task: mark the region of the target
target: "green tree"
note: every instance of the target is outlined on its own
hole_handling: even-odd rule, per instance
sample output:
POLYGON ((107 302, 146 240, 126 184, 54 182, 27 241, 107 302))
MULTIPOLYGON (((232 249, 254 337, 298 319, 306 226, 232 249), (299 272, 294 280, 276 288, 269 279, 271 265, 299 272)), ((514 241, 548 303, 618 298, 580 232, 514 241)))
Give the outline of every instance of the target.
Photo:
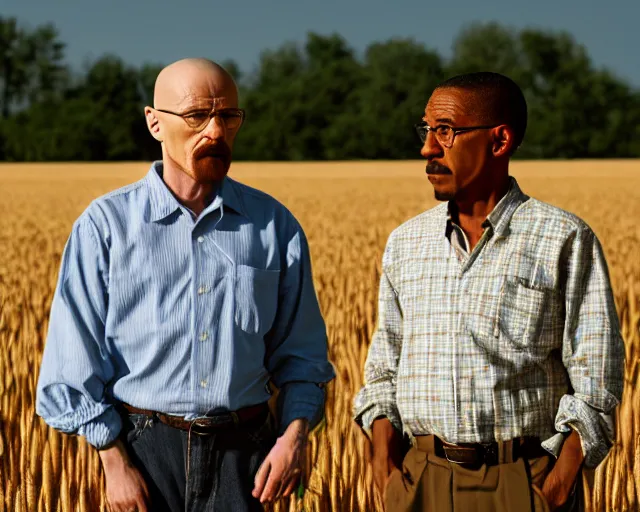
POLYGON ((447 75, 452 76, 462 73, 484 71, 491 71, 507 75, 523 86, 528 80, 526 69, 522 65, 522 57, 519 45, 519 33, 514 29, 503 26, 495 22, 487 23, 473 23, 464 27, 453 42, 453 56, 446 69, 447 75))
POLYGON ((632 154, 633 141, 630 137, 638 126, 632 123, 639 106, 630 88, 615 78, 608 71, 594 69, 585 48, 577 43, 569 34, 534 30, 523 30, 520 35, 520 48, 529 74, 528 87, 532 100, 532 110, 525 156, 545 158, 601 158, 613 156, 626 157, 632 154))
POLYGON ((494 23, 468 25, 454 41, 454 55, 448 68, 448 75, 483 70, 500 72, 514 79, 523 89, 529 108, 529 123, 524 143, 516 155, 521 158, 556 158, 625 157, 639 154, 637 141, 640 106, 637 93, 606 70, 595 70, 585 48, 566 32, 532 29, 516 31, 494 23))
MULTIPOLYGON (((453 57, 446 64, 437 53, 411 39, 396 39, 370 44, 360 61, 341 35, 309 33, 302 44, 287 43, 276 49, 262 52, 257 69, 245 74, 232 59, 220 62, 238 82, 241 106, 247 110, 246 122, 236 141, 233 158, 248 160, 399 159, 419 157, 419 145, 412 125, 421 118, 426 103, 436 84, 446 77, 463 72, 489 70, 507 74, 521 86, 529 104, 529 125, 523 146, 516 155, 520 158, 640 157, 640 92, 610 72, 594 67, 585 48, 566 33, 535 29, 517 30, 497 23, 477 23, 466 26, 453 41, 453 57)), ((148 133, 142 109, 153 102, 154 83, 162 65, 153 62, 134 69, 116 56, 104 55, 73 76, 63 62, 64 46, 52 24, 29 29, 19 25, 15 18, 0 18, 0 158, 8 160, 147 160, 160 158, 160 146, 148 133)))
POLYGON ((142 95, 138 71, 124 64, 120 58, 106 55, 91 65, 82 79, 67 90, 63 99, 53 102, 35 102, 27 109, 13 116, 8 125, 6 147, 8 158, 15 160, 138 160, 154 149, 146 129, 143 112, 144 102, 142 95))
POLYGON ((140 137, 144 132, 144 122, 143 109, 145 101, 140 92, 137 70, 124 64, 120 58, 113 56, 104 56, 92 65, 87 74, 84 84, 75 92, 79 98, 87 98, 95 105, 96 121, 102 134, 101 157, 107 160, 137 159, 138 155, 138 142, 140 137))
POLYGON ((61 90, 67 79, 67 69, 62 63, 64 56, 64 44, 58 40, 57 30, 50 23, 31 30, 20 27, 15 18, 0 18, 0 118, 6 119, 14 109, 32 102, 50 99, 61 90))
POLYGON ((240 159, 265 160, 286 160, 325 159, 332 148, 327 147, 326 135, 330 127, 341 114, 350 96, 361 78, 361 68, 345 41, 337 35, 326 36, 310 33, 303 50, 295 45, 287 43, 275 51, 263 52, 258 69, 247 81, 248 90, 241 102, 247 111, 247 121, 238 137, 236 153, 240 159))
POLYGON ((326 136, 329 158, 351 158, 382 159, 418 158, 420 146, 413 125, 421 119, 429 96, 439 81, 444 77, 443 64, 438 54, 410 39, 396 39, 385 42, 372 44, 366 49, 362 78, 359 85, 351 95, 349 103, 336 123, 327 130, 326 136))
POLYGON ((285 44, 278 49, 265 51, 261 54, 259 64, 256 70, 246 77, 244 83, 246 87, 240 94, 240 104, 247 112, 246 120, 235 142, 234 158, 248 160, 282 160, 287 159, 289 141, 286 136, 293 129, 289 114, 290 100, 293 96, 294 83, 303 72, 304 65, 303 56, 294 44, 285 44))
POLYGON ((353 52, 344 39, 337 35, 326 36, 310 33, 305 47, 307 58, 306 71, 295 85, 294 96, 289 114, 292 118, 294 124, 291 136, 292 146, 289 155, 292 160, 321 160, 335 158, 335 143, 341 144, 347 141, 333 141, 332 136, 332 127, 348 107, 355 92, 361 85, 363 79, 361 66, 356 60, 353 52))
POLYGON ((6 159, 10 143, 6 140, 12 132, 12 123, 7 122, 10 114, 36 101, 53 101, 64 88, 68 77, 67 70, 62 63, 64 55, 64 44, 59 41, 56 29, 50 24, 43 25, 31 30, 19 26, 16 18, 7 18, 0 16, 0 158, 6 159))

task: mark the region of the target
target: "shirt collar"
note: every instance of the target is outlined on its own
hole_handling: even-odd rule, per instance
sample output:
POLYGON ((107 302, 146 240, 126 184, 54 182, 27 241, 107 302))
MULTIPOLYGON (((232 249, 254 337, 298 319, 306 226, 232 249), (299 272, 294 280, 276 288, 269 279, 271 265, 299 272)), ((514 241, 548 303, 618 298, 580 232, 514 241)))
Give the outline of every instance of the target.
MULTIPOLYGON (((510 222, 513 215, 519 206, 527 200, 528 196, 523 193, 514 177, 510 175, 509 180, 509 187, 507 192, 500 200, 484 221, 482 226, 486 227, 491 226, 495 234, 500 237, 508 235, 510 222)), ((451 221, 450 203, 447 212, 447 229, 451 221)))
POLYGON ((525 202, 528 198, 521 190, 515 178, 510 175, 510 185, 508 191, 498 203, 487 217, 486 221, 491 225, 497 236, 506 236, 509 232, 509 227, 511 219, 513 215, 520 205, 525 202))
MULTIPOLYGON (((162 178, 163 166, 162 161, 155 161, 152 165, 147 175, 147 182, 150 193, 150 220, 154 222, 162 220, 183 207, 171 192, 162 178)), ((242 200, 238 193, 235 182, 229 178, 225 177, 213 201, 203 212, 205 214, 216 209, 222 204, 223 208, 231 210, 243 216, 248 217, 242 200)))

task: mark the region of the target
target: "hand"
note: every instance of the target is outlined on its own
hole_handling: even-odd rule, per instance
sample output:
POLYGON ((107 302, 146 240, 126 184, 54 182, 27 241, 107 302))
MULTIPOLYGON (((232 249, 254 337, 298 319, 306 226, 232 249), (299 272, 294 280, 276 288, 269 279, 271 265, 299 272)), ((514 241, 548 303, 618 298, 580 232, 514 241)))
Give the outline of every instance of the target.
POLYGON ((252 495, 262 503, 274 501, 291 494, 299 481, 303 466, 309 429, 307 420, 297 419, 290 424, 283 435, 277 439, 276 443, 263 462, 258 471, 254 482, 255 486, 252 495))
POLYGON ((149 496, 146 484, 141 474, 132 464, 122 443, 118 440, 112 447, 99 451, 105 475, 107 500, 111 512, 148 512, 149 496))
POLYGON ((387 418, 382 418, 374 420, 372 428, 373 454, 372 461, 374 482, 381 496, 382 495, 390 474, 394 468, 398 469, 402 469, 402 437, 387 418))
POLYGON ((568 499, 576 479, 584 458, 578 433, 574 430, 565 441, 557 461, 553 468, 546 477, 541 490, 552 512, 553 511, 565 504, 568 499))
POLYGON ((393 470, 396 469, 400 470, 401 468, 395 463, 391 457, 378 456, 374 456, 373 461, 373 477, 375 485, 381 497, 384 495, 384 491, 387 482, 393 470))

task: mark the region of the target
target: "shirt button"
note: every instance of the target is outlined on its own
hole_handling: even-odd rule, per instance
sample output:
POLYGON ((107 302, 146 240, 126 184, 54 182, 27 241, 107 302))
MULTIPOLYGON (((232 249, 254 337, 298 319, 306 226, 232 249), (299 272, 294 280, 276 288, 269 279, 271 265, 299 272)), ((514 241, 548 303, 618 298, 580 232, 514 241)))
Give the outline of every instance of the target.
POLYGON ((202 388, 206 388, 208 383, 207 382, 206 380, 202 380, 200 381, 200 385, 202 388))
POLYGON ((197 239, 197 240, 199 243, 203 243, 204 242, 204 238, 203 236, 199 236, 197 239))
POLYGON ((207 288, 203 285, 199 287, 197 291, 199 295, 201 295, 207 292, 207 288))
POLYGON ((206 341, 208 337, 208 333, 207 332, 203 332, 200 336, 200 341, 206 341))

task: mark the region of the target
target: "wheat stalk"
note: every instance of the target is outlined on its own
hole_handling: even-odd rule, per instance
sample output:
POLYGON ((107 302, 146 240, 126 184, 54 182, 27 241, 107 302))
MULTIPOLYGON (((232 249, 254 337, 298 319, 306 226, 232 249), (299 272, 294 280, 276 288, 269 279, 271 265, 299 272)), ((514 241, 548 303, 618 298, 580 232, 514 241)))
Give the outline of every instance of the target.
MULTIPOLYGON (((328 330, 330 355, 339 376, 327 389, 327 424, 310 438, 305 473, 307 488, 303 498, 284 499, 268 508, 273 511, 382 511, 380 497, 374 490, 367 445, 351 421, 351 400, 362 384, 362 370, 377 316, 377 292, 382 252, 389 233, 403 221, 436 204, 429 184, 423 178, 423 162, 394 163, 391 177, 389 164, 361 163, 284 166, 277 164, 233 164, 232 175, 241 181, 264 190, 284 202, 299 219, 308 236, 318 297, 328 330)), ((97 507, 99 512, 107 512, 103 476, 98 456, 83 440, 59 434, 34 417, 36 379, 47 333, 50 304, 56 284, 61 252, 73 222, 93 198, 141 177, 148 169, 147 163, 117 166, 85 165, 46 166, 0 166, 0 186, 12 193, 0 195, 0 208, 4 213, 0 230, 0 364, 0 511, 33 510, 52 512, 83 511, 97 507)), ((626 346, 625 386, 623 402, 617 413, 616 443, 606 460, 592 474, 585 474, 588 511, 638 510, 640 506, 640 390, 636 384, 640 378, 640 228, 635 224, 640 212, 640 162, 516 163, 513 171, 526 193, 574 212, 586 220, 602 241, 609 267, 626 346), (615 177, 604 190, 601 184, 601 168, 605 165, 615 177), (554 178, 557 187, 549 187, 549 176, 554 178)))

